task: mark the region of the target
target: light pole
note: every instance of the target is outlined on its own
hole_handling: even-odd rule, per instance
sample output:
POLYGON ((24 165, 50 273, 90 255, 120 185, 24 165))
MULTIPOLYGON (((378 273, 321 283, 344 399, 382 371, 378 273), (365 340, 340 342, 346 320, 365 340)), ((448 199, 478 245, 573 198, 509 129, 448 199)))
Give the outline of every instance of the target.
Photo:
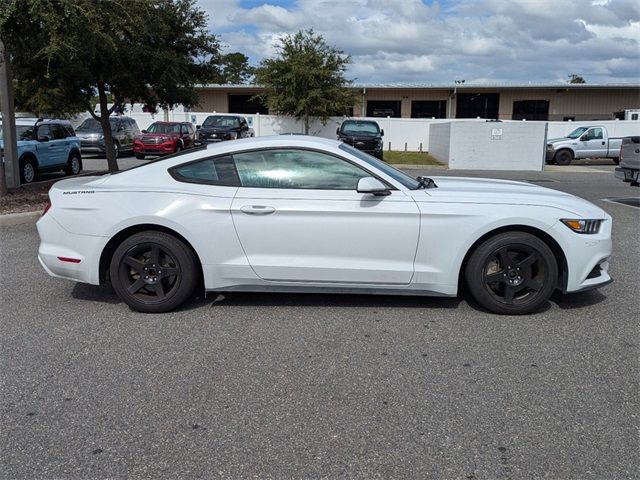
POLYGON ((0 39, 0 112, 2 112, 3 139, 4 149, 3 161, 0 165, 0 197, 7 194, 7 187, 12 188, 20 187, 19 168, 17 154, 17 138, 16 134, 12 79, 9 60, 9 54, 5 49, 2 39, 0 39))

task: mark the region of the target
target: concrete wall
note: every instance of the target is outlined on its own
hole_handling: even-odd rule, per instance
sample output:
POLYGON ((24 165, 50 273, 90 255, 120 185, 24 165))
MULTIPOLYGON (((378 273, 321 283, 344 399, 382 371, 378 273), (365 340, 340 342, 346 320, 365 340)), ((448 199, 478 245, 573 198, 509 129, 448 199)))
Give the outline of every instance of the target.
POLYGON ((541 171, 544 164, 546 122, 474 122, 460 121, 449 123, 448 132, 445 124, 432 125, 430 137, 430 153, 439 160, 448 163, 450 169, 494 170, 518 170, 541 171))
POLYGON ((447 164, 449 163, 451 136, 451 128, 452 122, 444 122, 442 123, 435 123, 430 125, 429 140, 429 153, 440 161, 447 164))

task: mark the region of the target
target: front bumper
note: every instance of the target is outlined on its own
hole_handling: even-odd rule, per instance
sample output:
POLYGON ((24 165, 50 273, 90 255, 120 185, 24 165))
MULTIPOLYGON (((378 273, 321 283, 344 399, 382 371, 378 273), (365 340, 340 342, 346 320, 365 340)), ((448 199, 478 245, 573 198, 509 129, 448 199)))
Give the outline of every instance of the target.
POLYGON ((625 182, 630 183, 638 183, 640 180, 640 170, 622 167, 615 168, 614 174, 616 178, 625 182))
POLYGON ((553 160, 554 156, 555 158, 556 150, 548 150, 547 148, 545 158, 546 162, 547 161, 553 160))
POLYGON ((176 147, 174 142, 167 142, 160 144, 140 144, 138 143, 134 144, 134 154, 155 155, 162 155, 169 154, 174 152, 176 147))

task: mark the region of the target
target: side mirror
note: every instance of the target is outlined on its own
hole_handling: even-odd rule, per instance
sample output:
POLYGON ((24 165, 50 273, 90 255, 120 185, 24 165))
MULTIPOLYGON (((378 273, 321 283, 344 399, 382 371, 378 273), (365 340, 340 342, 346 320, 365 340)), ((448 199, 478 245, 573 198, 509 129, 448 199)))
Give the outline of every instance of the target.
POLYGON ((140 131, 143 133, 148 133, 146 129, 144 129, 140 131))
POLYGON ((336 134, 339 135, 340 134, 340 130, 339 126, 336 130, 336 134))
POLYGON ((357 192, 365 194, 372 194, 376 196, 386 196, 391 194, 390 189, 380 181, 373 177, 363 177, 358 181, 357 188, 357 192))
POLYGON ((380 131, 380 135, 383 136, 384 136, 384 129, 381 129, 380 131))
POLYGON ((580 137, 581 142, 582 141, 588 141, 589 139, 589 138, 588 134, 585 134, 580 137))
POLYGON ((50 140, 49 136, 43 136, 38 139, 38 141, 43 142, 49 142, 50 140))
POLYGON ((196 125, 196 130, 198 130, 202 128, 202 126, 200 125, 196 125))

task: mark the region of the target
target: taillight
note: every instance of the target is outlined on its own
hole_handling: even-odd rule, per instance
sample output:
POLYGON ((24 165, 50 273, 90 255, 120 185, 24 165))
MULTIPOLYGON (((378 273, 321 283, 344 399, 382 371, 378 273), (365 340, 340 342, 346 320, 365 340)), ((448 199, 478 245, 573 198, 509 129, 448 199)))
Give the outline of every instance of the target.
POLYGON ((52 205, 50 201, 48 201, 42 213, 42 217, 43 216, 48 212, 52 205))

